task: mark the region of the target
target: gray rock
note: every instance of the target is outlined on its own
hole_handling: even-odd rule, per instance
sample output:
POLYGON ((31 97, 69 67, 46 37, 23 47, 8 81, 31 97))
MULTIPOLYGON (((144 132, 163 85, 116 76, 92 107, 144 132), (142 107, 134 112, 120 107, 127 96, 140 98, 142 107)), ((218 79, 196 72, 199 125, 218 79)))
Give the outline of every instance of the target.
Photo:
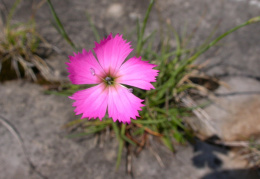
POLYGON ((229 77, 224 80, 230 87, 230 89, 225 88, 227 87, 221 86, 216 92, 217 98, 213 99, 213 103, 205 108, 205 111, 211 116, 212 122, 216 129, 218 136, 223 139, 231 141, 234 140, 248 140, 254 136, 257 137, 260 133, 260 125, 259 121, 260 111, 260 84, 257 80, 244 77, 229 77))
MULTIPOLYGON (((30 156, 38 171, 50 178, 104 178, 108 179, 123 178, 132 178, 125 175, 125 152, 118 172, 114 173, 117 147, 117 142, 113 139, 107 140, 103 148, 95 147, 93 137, 89 137, 82 142, 66 138, 66 132, 61 127, 66 123, 75 118, 70 100, 65 97, 50 95, 44 95, 42 87, 25 82, 15 81, 0 85, 0 114, 9 119, 21 133, 30 156)), ((188 47, 198 47, 209 35, 216 25, 220 24, 214 37, 260 13, 255 1, 239 1, 229 0, 225 1, 181 0, 159 0, 153 9, 147 25, 146 35, 161 27, 164 34, 167 28, 162 27, 159 20, 171 22, 180 34, 184 33, 186 28, 187 34, 195 33, 188 47)), ((159 154, 165 167, 161 168, 150 150, 143 151, 138 158, 133 161, 134 171, 136 178, 173 178, 177 179, 222 178, 238 178, 242 176, 248 176, 244 161, 233 160, 234 155, 222 148, 198 142, 195 147, 190 145, 184 147, 180 147, 175 157, 159 144, 154 143, 154 150, 159 154)), ((111 1, 100 0, 98 4, 96 0, 83 0, 67 1, 52 0, 53 4, 66 30, 79 49, 83 48, 90 49, 94 47, 95 38, 85 15, 86 11, 90 14, 102 37, 111 32, 115 33, 134 34, 136 27, 135 17, 140 13, 142 21, 149 2, 140 0, 124 1, 115 0, 111 1), (118 13, 111 16, 107 16, 109 5, 119 3, 118 13), (122 17, 114 17, 120 13, 122 17)), ((255 24, 244 28, 234 33, 221 42, 220 46, 212 49, 198 59, 198 63, 212 59, 206 73, 217 76, 231 85, 233 92, 242 92, 259 90, 258 81, 248 78, 233 78, 232 75, 239 75, 258 78, 260 74, 259 70, 260 24, 255 24)), ((257 119, 254 115, 259 115, 258 107, 259 102, 257 93, 248 95, 233 95, 218 98, 215 106, 209 106, 206 110, 213 119, 214 126, 221 132, 217 135, 229 140, 239 139, 249 136, 251 130, 259 130, 257 119), (241 128, 248 128, 239 134, 241 128)), ((20 147, 6 129, 0 126, 0 178, 21 179, 37 179, 40 177, 35 173, 30 171, 20 147)), ((53 56, 49 57, 50 64, 56 69, 56 74, 66 77, 66 66, 64 62, 68 61, 67 55, 72 54, 73 50, 60 36, 51 24, 52 17, 48 6, 45 2, 42 8, 37 10, 36 19, 39 31, 49 42, 57 46, 66 55, 53 56)), ((30 15, 31 1, 23 1, 15 15, 15 20, 26 21, 30 15)), ((9 8, 15 0, 3 0, 9 8)), ((135 48, 135 36, 129 37, 128 41, 132 41, 135 48)), ((222 86, 217 93, 229 92, 222 86)))
POLYGON ((109 6, 107 10, 107 16, 114 18, 120 18, 123 14, 123 7, 122 5, 118 3, 116 3, 109 5, 109 6))

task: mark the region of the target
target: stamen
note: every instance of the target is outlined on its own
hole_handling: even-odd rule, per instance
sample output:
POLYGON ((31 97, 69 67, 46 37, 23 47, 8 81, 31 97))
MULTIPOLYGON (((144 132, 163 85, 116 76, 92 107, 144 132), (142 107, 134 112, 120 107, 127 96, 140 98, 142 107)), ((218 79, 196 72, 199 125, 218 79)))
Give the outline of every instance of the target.
POLYGON ((112 85, 112 81, 113 82, 111 77, 106 77, 105 79, 108 84, 111 85, 112 85))
POLYGON ((90 68, 90 71, 93 76, 95 76, 95 70, 92 68, 90 68))
POLYGON ((110 77, 106 77, 105 80, 107 81, 111 81, 113 79, 110 77))

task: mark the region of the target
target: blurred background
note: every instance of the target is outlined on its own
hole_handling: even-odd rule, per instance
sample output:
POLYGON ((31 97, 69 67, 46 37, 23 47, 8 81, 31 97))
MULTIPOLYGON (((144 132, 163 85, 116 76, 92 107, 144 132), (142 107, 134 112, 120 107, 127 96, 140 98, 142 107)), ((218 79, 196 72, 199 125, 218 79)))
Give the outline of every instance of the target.
MULTIPOLYGON (((119 169, 115 170, 118 148, 118 143, 114 136, 102 135, 89 135, 79 138, 70 138, 66 137, 74 128, 65 129, 64 125, 77 118, 74 114, 71 100, 64 96, 46 93, 49 90, 60 90, 61 86, 69 82, 67 78, 68 73, 65 64, 68 60, 68 55, 72 55, 75 51, 67 41, 61 36, 47 1, 33 0, 0 0, 0 38, 1 42, 0 53, 1 58, 0 89, 0 115, 9 121, 18 131, 23 140, 26 151, 35 168, 30 167, 20 144, 4 125, 0 125, 0 179, 38 179, 43 178, 56 179, 86 179, 114 179, 129 178, 155 179, 159 178, 190 179, 249 179, 260 178, 259 172, 260 160, 259 138, 260 130, 260 56, 260 23, 252 24, 235 31, 197 59, 193 64, 200 66, 200 73, 211 78, 205 81, 195 75, 192 80, 210 90, 208 91, 201 90, 199 98, 186 99, 183 103, 193 109, 194 103, 204 109, 196 115, 186 117, 184 121, 193 132, 193 138, 182 144, 174 143, 174 153, 155 139, 137 155, 131 155, 130 161, 127 148, 123 150, 121 163, 119 169), (27 64, 28 69, 19 73, 20 66, 11 61, 11 69, 6 68, 9 64, 4 60, 12 56, 21 64, 27 64), (21 47, 18 54, 13 50, 15 45, 20 43, 14 35, 24 34, 20 42, 30 49, 21 47), (27 58, 35 59, 28 63, 27 58), (217 83, 213 83, 213 79, 217 79, 217 83), (131 171, 127 170, 130 163, 131 171), (6 40, 7 33, 11 34, 6 40), (40 48, 34 49, 35 45, 40 48)), ((168 39, 168 43, 172 49, 176 49, 178 45, 173 37, 169 38, 168 24, 172 26, 190 49, 195 49, 202 45, 210 39, 214 39, 228 30, 260 14, 260 0, 156 0, 152 9, 145 30, 144 37, 155 32, 152 48, 159 49, 163 43, 163 39, 168 39)), ((132 41, 132 47, 136 48, 138 41, 136 34, 137 21, 143 22, 150 1, 146 0, 73 0, 51 0, 52 4, 66 31, 78 50, 85 49, 92 49, 97 38, 96 33, 102 38, 110 33, 117 34, 122 34, 127 41, 132 41)))

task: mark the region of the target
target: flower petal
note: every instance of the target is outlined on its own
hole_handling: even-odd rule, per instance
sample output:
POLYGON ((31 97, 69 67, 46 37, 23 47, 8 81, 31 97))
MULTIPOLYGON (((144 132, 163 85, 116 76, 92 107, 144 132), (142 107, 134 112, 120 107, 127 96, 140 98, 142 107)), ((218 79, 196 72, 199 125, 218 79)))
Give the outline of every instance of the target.
POLYGON ((130 123, 131 119, 129 118, 135 119, 140 116, 139 115, 138 110, 141 110, 141 107, 145 105, 143 103, 142 105, 143 100, 140 99, 134 95, 126 88, 120 85, 115 85, 117 86, 111 86, 109 87, 108 106, 108 116, 112 118, 114 122, 118 120, 120 122, 127 123, 125 122, 130 123))
POLYGON ((103 76, 104 72, 100 65, 96 59, 91 51, 87 52, 83 49, 82 53, 79 52, 78 54, 74 53, 74 56, 70 56, 70 62, 66 63, 68 66, 68 72, 70 73, 69 77, 72 83, 75 84, 96 84, 101 82, 101 79, 97 76, 103 76))
POLYGON ((137 87, 146 90, 154 89, 153 85, 149 82, 155 82, 159 71, 152 68, 156 67, 156 65, 148 63, 147 61, 142 61, 141 58, 133 57, 126 61, 120 68, 117 74, 116 75, 116 82, 137 87))
POLYGON ((122 37, 122 35, 117 34, 114 38, 111 33, 106 39, 102 40, 101 40, 100 44, 96 43, 95 42, 95 46, 94 50, 99 61, 101 65, 106 73, 113 76, 115 74, 126 58, 130 53, 133 49, 131 49, 131 47, 130 42, 127 43, 122 37))
POLYGON ((89 118, 89 119, 98 117, 101 121, 104 116, 105 116, 108 102, 108 92, 109 92, 105 85, 101 83, 101 84, 98 85, 84 90, 79 91, 73 94, 70 98, 76 101, 72 105, 76 107, 75 111, 76 115, 83 114, 81 118, 89 118))

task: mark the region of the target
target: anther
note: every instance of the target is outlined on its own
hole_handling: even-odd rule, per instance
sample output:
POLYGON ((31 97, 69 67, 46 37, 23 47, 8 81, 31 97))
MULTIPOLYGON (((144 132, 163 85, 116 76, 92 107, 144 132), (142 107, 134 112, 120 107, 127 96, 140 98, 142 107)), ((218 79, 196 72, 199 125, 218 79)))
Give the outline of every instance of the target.
POLYGON ((106 77, 105 80, 107 81, 111 81, 113 79, 110 77, 106 77))
POLYGON ((106 77, 105 79, 108 84, 111 85, 112 85, 112 78, 110 77, 106 77))

